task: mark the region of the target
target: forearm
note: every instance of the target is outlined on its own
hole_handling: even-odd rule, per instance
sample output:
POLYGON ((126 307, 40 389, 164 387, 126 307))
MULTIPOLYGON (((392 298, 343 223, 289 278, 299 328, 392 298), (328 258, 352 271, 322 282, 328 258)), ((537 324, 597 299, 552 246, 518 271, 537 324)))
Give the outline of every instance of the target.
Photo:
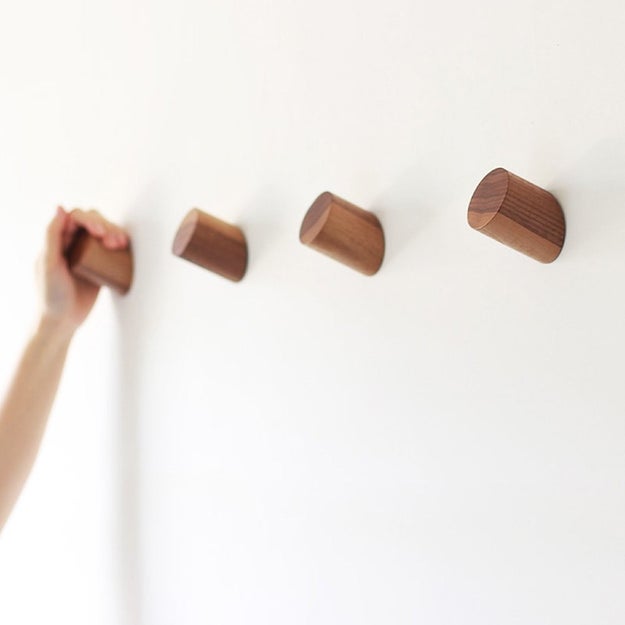
POLYGON ((0 411, 0 528, 4 525, 33 465, 58 387, 73 331, 52 320, 42 319, 25 349, 0 411))

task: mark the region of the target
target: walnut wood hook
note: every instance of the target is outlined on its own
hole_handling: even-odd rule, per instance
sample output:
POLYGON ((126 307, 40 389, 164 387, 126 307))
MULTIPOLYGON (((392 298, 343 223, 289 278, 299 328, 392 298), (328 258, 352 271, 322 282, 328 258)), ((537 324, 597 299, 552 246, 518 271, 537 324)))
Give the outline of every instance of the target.
POLYGON ((379 269, 383 260, 385 248, 384 233, 380 222, 374 214, 356 206, 339 197, 328 192, 324 192, 315 201, 306 213, 300 232, 300 242, 366 275, 374 275, 379 269))
POLYGON ((131 286, 133 278, 133 258, 130 248, 112 250, 105 247, 100 240, 92 236, 84 229, 80 229, 75 236, 67 253, 68 265, 74 275, 97 285, 109 287, 123 294, 127 293, 131 286))
POLYGON ((553 262, 559 255, 563 246, 565 237, 565 219, 560 205, 552 194, 502 168, 497 168, 486 175, 475 190, 468 209, 468 222, 471 227, 543 263, 553 262))
POLYGON ((237 282, 242 279, 246 271, 248 259, 248 251, 245 236, 240 229, 198 209, 192 209, 183 220, 175 236, 173 244, 173 253, 178 256, 231 280, 237 282))

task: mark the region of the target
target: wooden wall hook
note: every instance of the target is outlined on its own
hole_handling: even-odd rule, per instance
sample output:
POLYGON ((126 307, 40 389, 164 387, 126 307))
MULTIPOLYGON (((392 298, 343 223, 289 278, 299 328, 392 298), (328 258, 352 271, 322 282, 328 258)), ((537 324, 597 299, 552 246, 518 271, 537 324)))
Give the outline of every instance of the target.
POLYGON ((565 219, 560 205, 553 195, 545 190, 501 168, 497 168, 486 175, 475 190, 468 209, 468 222, 471 227, 543 263, 553 262, 559 255, 563 246, 565 237, 565 219))
POLYGON ((360 208, 329 192, 324 192, 315 201, 306 213, 300 231, 300 242, 366 275, 374 275, 379 269, 383 260, 385 249, 384 233, 380 222, 374 214, 360 208))
POLYGON ((173 253, 178 256, 231 280, 237 282, 242 279, 246 271, 248 259, 247 243, 243 232, 237 227, 196 209, 192 209, 183 220, 175 236, 173 244, 173 253))
POLYGON ((92 236, 85 229, 79 229, 67 253, 68 266, 74 275, 97 285, 109 287, 125 295, 130 289, 133 278, 133 259, 131 249, 113 250, 107 249, 100 240, 92 236))

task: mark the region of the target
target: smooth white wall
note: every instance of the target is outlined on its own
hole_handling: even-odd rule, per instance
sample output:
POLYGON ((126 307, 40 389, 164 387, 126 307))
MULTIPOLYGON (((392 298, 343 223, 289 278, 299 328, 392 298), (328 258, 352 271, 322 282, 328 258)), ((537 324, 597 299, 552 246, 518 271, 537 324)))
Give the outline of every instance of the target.
POLYGON ((56 203, 97 207, 132 229, 136 258, 136 285, 125 300, 106 295, 75 343, 41 457, 20 505, 0 539, 0 623, 238 624, 621 624, 625 618, 625 397, 623 389, 625 238, 624 6, 617 1, 439 2, 341 0, 206 2, 36 0, 3 8, 0 23, 0 194, 3 238, 2 375, 7 378, 33 313, 32 264, 46 222, 56 203), (564 206, 568 229, 565 249, 555 265, 542 266, 468 229, 466 204, 482 175, 499 165, 553 191, 564 206), (376 212, 384 224, 389 252, 379 275, 367 279, 299 245, 297 234, 304 212, 318 193, 327 189, 376 212), (251 251, 249 274, 236 286, 169 255, 177 224, 193 205, 244 227, 251 251))

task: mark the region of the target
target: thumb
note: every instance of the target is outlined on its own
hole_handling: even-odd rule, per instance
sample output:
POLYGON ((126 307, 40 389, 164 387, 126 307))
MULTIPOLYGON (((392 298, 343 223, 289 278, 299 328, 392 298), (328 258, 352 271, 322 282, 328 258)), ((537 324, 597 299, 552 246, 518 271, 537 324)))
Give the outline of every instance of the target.
POLYGON ((58 261, 62 256, 63 247, 62 249, 63 233, 66 225, 67 215, 62 207, 59 206, 55 216, 49 224, 46 233, 46 258, 48 263, 58 261))

